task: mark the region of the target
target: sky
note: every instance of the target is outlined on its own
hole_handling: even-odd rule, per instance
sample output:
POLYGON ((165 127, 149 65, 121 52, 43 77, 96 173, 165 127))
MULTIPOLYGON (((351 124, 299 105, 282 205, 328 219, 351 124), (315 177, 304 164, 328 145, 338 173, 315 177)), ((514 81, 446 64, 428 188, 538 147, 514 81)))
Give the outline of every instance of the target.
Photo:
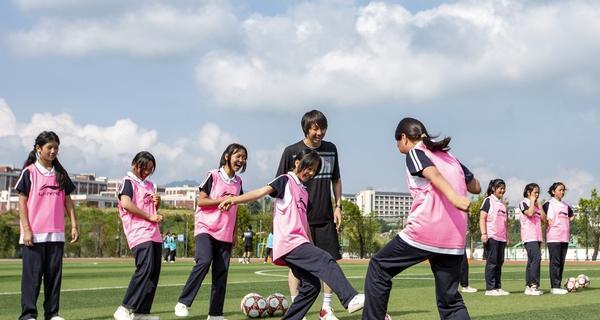
POLYGON ((505 0, 449 1, 361 1, 339 0, 307 1, 269 0, 170 1, 150 0, 10 0, 0 2, 0 163, 21 167, 39 131, 54 130, 61 138, 60 162, 72 173, 93 173, 111 178, 123 177, 137 151, 148 150, 157 157, 157 169, 152 179, 159 184, 182 180, 202 181, 207 171, 216 167, 223 149, 233 141, 247 146, 250 158, 243 179, 246 190, 264 185, 274 177, 283 147, 304 138, 299 121, 306 111, 317 108, 325 113, 330 124, 325 138, 338 146, 344 194, 368 188, 385 191, 407 191, 404 168, 405 158, 395 147, 394 132, 397 123, 407 115, 422 120, 430 133, 452 137, 451 152, 476 174, 484 188, 493 177, 507 181, 507 196, 513 205, 520 200, 524 185, 531 181, 541 184, 544 198, 552 181, 563 181, 567 187, 566 201, 574 204, 597 186, 600 178, 598 138, 600 134, 600 1, 527 1, 505 0))

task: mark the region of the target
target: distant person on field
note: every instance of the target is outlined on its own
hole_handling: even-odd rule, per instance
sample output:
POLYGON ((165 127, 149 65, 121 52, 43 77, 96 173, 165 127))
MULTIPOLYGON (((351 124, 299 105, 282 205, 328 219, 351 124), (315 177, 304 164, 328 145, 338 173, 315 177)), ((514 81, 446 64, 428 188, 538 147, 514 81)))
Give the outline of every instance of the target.
POLYGON ((546 219, 545 211, 539 201, 540 187, 535 183, 528 183, 525 188, 523 194, 524 199, 519 204, 520 212, 521 238, 527 253, 527 262, 525 278, 525 289, 524 294, 527 295, 539 296, 543 293, 540 289, 540 274, 541 252, 542 232, 542 224, 546 219))
POLYGON ((253 249, 253 241, 254 233, 251 226, 248 226, 246 231, 242 234, 242 238, 244 242, 244 248, 243 259, 242 263, 249 264, 253 249))

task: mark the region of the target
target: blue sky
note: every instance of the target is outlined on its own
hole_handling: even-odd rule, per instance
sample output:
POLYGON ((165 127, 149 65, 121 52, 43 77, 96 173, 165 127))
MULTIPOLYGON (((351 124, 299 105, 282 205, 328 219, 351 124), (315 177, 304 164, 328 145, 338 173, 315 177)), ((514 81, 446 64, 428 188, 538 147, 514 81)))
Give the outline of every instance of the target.
POLYGON ((62 138, 61 160, 70 172, 93 172, 100 176, 121 177, 136 151, 151 150, 159 162, 153 179, 159 183, 188 179, 200 181, 207 170, 214 168, 225 145, 236 140, 249 148, 249 165, 244 177, 246 189, 261 186, 273 177, 283 147, 303 138, 299 122, 302 113, 316 107, 327 115, 330 125, 326 138, 339 146, 344 193, 353 193, 367 187, 383 190, 406 191, 403 156, 396 150, 393 134, 397 122, 406 115, 422 119, 430 132, 453 136, 452 150, 486 186, 490 178, 505 178, 510 200, 516 203, 526 182, 539 182, 545 191, 552 181, 564 181, 569 189, 566 199, 572 203, 598 185, 600 69, 600 4, 592 1, 332 1, 225 1, 13 0, 0 2, 0 162, 20 166, 40 130, 55 130, 62 138))

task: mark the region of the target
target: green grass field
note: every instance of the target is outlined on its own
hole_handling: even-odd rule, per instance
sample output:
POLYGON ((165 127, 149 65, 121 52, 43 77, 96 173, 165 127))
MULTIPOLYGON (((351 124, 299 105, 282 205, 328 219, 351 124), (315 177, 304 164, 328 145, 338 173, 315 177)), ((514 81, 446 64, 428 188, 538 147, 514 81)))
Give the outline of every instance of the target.
MULTIPOLYGON (((600 281, 600 264, 568 263, 565 269, 565 277, 586 273, 591 279, 591 288, 561 296, 548 294, 538 297, 525 296, 522 292, 524 288, 524 264, 506 264, 503 269, 503 287, 512 294, 504 297, 487 297, 481 292, 463 295, 473 319, 579 319, 600 319, 600 281)), ((133 261, 128 259, 120 260, 101 260, 84 259, 65 261, 61 297, 61 315, 67 319, 110 319, 115 309, 121 301, 133 270, 133 261)), ((407 270, 395 278, 388 311, 394 319, 439 319, 435 303, 432 274, 427 264, 421 264, 407 270)), ((269 293, 280 292, 288 295, 286 278, 287 268, 256 263, 248 265, 232 263, 230 270, 225 315, 228 320, 245 319, 239 310, 240 300, 248 292, 256 292, 266 297, 269 293)), ((152 312, 164 319, 175 319, 173 307, 192 266, 191 260, 180 260, 174 264, 163 264, 160 281, 152 312)), ((17 319, 20 311, 20 261, 0 261, 0 319, 17 319)), ((210 272, 192 307, 190 319, 207 319, 210 272)), ((362 292, 366 263, 342 263, 343 269, 356 289, 362 292)), ((484 289, 483 264, 476 262, 471 264, 470 273, 471 286, 484 289)), ((333 306, 340 319, 361 319, 360 312, 350 315, 343 310, 336 298, 333 306)), ((548 291, 548 265, 542 264, 542 290, 548 291)), ((320 299, 309 312, 308 319, 317 319, 320 299)), ((43 315, 43 292, 38 302, 39 310, 43 315)))

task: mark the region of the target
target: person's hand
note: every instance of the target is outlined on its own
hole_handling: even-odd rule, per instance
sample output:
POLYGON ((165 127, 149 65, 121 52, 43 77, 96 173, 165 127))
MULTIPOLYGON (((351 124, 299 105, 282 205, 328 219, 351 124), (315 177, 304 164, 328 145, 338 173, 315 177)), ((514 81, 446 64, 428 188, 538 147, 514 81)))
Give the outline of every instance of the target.
POLYGON ((452 204, 457 208, 463 211, 468 211, 470 205, 470 201, 468 198, 460 196, 459 196, 454 199, 453 198, 452 204))
POLYGON ((78 227, 77 226, 73 226, 71 229, 71 239, 70 243, 76 243, 78 241, 79 237, 78 227))
POLYGON ((233 204, 234 206, 233 197, 227 197, 219 204, 218 208, 222 211, 227 211, 233 204))
POLYGON ((154 214, 156 215, 150 215, 147 220, 149 221, 158 223, 162 221, 163 220, 163 216, 159 214, 154 214))
POLYGON ((483 234, 482 233, 481 238, 482 243, 486 243, 488 241, 488 237, 487 234, 483 234))
POLYGON ((336 229, 339 233, 341 227, 342 221, 342 212, 341 208, 336 206, 333 215, 334 224, 336 225, 336 229))
POLYGON ((33 241, 33 235, 31 231, 32 230, 24 230, 23 237, 23 241, 25 246, 33 246, 34 242, 33 241))
POLYGON ((160 207, 161 199, 160 195, 158 193, 154 193, 152 196, 155 207, 158 208, 160 207))

